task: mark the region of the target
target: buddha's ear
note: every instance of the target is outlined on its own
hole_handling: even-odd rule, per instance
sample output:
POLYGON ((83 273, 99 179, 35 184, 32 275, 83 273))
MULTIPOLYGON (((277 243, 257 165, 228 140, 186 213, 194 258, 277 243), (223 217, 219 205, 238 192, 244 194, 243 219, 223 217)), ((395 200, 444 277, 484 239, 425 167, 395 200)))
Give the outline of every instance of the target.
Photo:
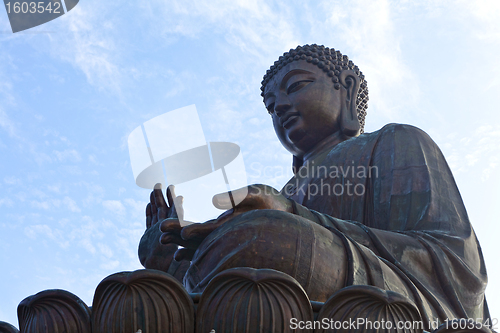
POLYGON ((357 115, 357 108, 356 101, 360 85, 360 79, 352 70, 345 70, 340 73, 340 82, 345 90, 342 95, 343 96, 341 118, 341 129, 343 134, 347 136, 352 137, 359 135, 360 131, 360 126, 357 115))

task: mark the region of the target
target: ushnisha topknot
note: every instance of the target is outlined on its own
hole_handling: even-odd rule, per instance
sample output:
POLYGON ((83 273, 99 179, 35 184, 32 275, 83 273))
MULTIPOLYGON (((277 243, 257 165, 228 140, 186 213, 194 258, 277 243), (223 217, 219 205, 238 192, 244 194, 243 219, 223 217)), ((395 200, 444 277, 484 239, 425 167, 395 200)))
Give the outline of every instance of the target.
POLYGON ((360 78, 360 88, 356 99, 357 115, 361 128, 360 133, 364 132, 365 119, 369 100, 367 83, 362 73, 356 65, 349 59, 347 55, 343 55, 340 51, 320 45, 313 44, 311 45, 298 46, 296 48, 284 53, 267 71, 263 78, 261 89, 261 96, 264 97, 264 91, 267 84, 275 74, 287 64, 294 61, 304 60, 315 65, 324 71, 327 75, 331 77, 335 89, 340 89, 340 82, 339 78, 340 74, 343 70, 351 70, 360 78))

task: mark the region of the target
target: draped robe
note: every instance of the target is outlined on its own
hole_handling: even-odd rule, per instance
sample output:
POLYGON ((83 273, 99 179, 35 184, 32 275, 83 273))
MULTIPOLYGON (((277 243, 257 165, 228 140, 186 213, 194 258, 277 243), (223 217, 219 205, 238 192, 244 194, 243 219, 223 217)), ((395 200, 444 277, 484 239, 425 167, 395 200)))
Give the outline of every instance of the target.
POLYGON ((300 168, 289 184, 298 184, 298 190, 290 198, 311 210, 318 212, 313 219, 324 226, 340 231, 350 251, 349 284, 367 284, 376 286, 384 289, 384 277, 373 255, 392 264, 392 269, 409 280, 410 296, 425 313, 433 313, 442 319, 455 317, 488 318, 487 308, 484 304, 484 292, 487 281, 486 270, 481 250, 452 174, 440 150, 428 135, 417 128, 408 125, 390 124, 378 131, 345 141, 326 151, 326 156, 322 157, 320 151, 318 164, 328 168, 316 168, 317 176, 307 171, 305 177, 301 177, 300 168), (363 195, 345 195, 347 182, 352 183, 352 192, 358 185, 358 194, 363 189, 363 195), (343 195, 333 194, 336 184, 341 184, 344 191, 343 195), (331 194, 326 186, 314 196, 310 192, 329 183, 331 194), (332 166, 342 170, 333 176, 332 166), (370 274, 360 274, 367 269, 370 274))
MULTIPOLYGON (((490 318, 484 296, 487 279, 482 253, 451 172, 439 148, 425 132, 410 125, 390 124, 378 131, 361 135, 336 144, 329 144, 328 140, 317 146, 307 163, 296 170, 295 176, 283 187, 282 193, 294 201, 294 215, 285 212, 271 211, 245 213, 231 220, 210 234, 198 249, 183 280, 189 291, 201 292, 210 279, 218 273, 228 268, 244 266, 282 270, 296 278, 309 293, 318 282, 311 282, 312 266, 339 265, 337 257, 346 256, 340 267, 333 267, 331 272, 343 278, 343 286, 358 285, 369 285, 398 292, 410 298, 416 305, 425 321, 436 320, 443 321, 449 318, 490 318), (342 242, 343 251, 330 251, 323 245, 333 241, 329 239, 318 246, 318 239, 325 238, 324 229, 342 242), (318 224, 309 231, 309 224, 318 224)), ((328 268, 321 268, 322 280, 328 280, 328 268)))

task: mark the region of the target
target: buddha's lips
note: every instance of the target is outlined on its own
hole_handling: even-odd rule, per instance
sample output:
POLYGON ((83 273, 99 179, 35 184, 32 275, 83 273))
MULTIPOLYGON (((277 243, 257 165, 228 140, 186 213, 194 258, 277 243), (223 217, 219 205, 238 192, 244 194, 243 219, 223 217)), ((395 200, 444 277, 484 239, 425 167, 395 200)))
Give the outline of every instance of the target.
POLYGON ((282 127, 285 127, 283 128, 288 129, 299 117, 299 113, 297 112, 293 112, 288 114, 287 114, 281 119, 280 120, 282 127))

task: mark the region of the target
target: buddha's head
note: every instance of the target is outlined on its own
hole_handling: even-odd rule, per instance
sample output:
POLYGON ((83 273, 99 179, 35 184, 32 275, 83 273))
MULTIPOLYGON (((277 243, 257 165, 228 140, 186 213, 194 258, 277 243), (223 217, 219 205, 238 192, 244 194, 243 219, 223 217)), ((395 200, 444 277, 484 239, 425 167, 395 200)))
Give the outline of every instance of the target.
POLYGON ((267 110, 272 116, 274 128, 279 139, 286 149, 299 159, 309 152, 319 143, 328 137, 335 134, 343 140, 356 136, 363 133, 368 97, 367 85, 363 75, 348 57, 335 50, 316 45, 304 45, 285 53, 274 64, 267 72, 262 83, 262 94, 267 110))

